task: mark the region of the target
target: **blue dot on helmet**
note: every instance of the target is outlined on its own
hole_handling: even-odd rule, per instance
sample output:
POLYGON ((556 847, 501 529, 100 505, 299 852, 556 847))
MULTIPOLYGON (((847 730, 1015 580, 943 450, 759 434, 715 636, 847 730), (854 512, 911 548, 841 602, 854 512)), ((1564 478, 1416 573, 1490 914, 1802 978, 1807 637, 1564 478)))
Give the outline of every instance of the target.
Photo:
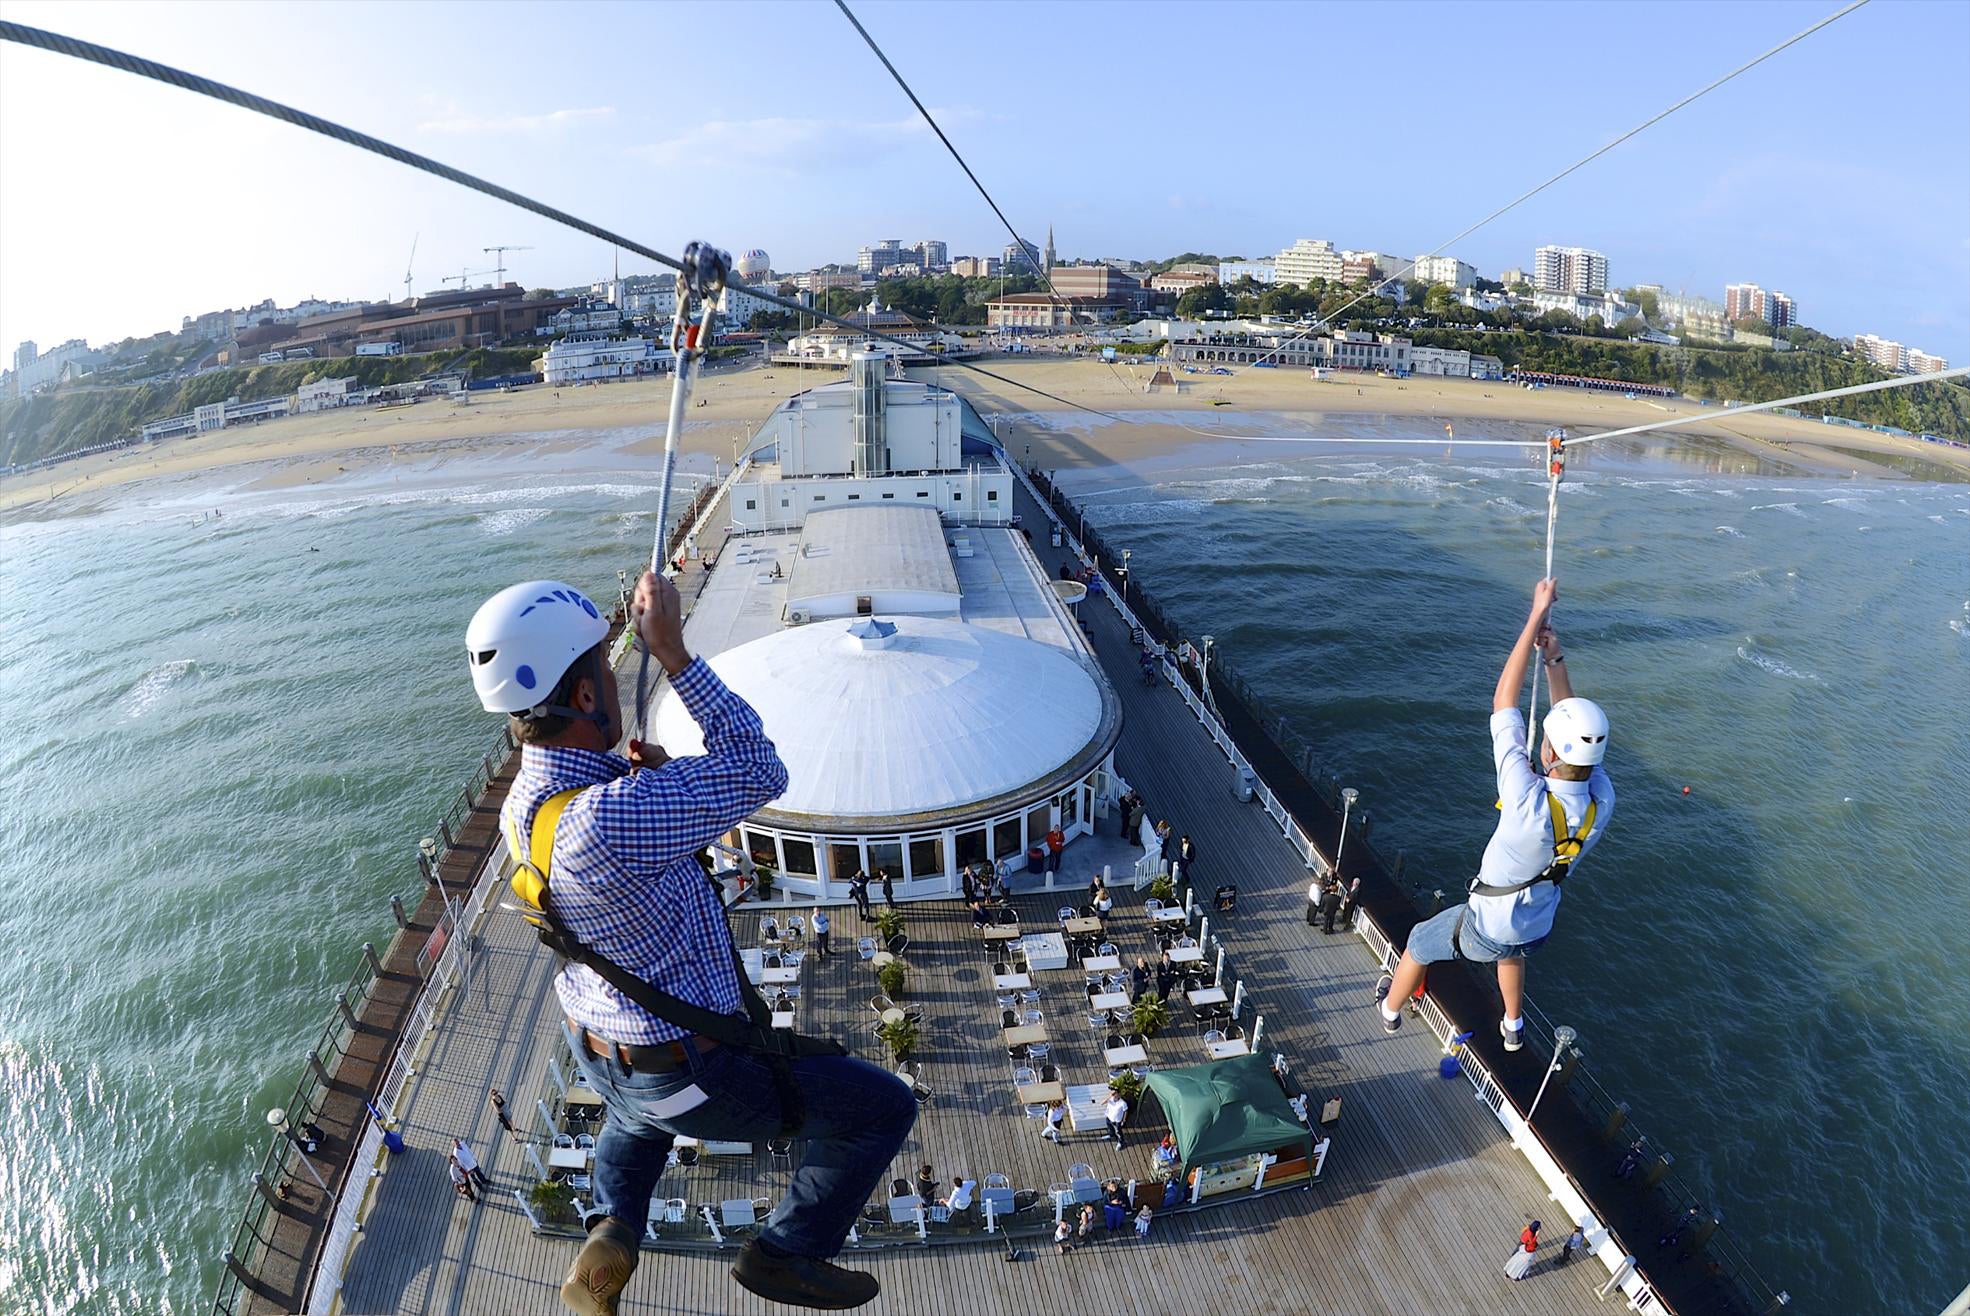
POLYGON ((533 669, 527 665, 520 665, 514 673, 516 681, 523 687, 530 690, 535 687, 537 679, 533 669))

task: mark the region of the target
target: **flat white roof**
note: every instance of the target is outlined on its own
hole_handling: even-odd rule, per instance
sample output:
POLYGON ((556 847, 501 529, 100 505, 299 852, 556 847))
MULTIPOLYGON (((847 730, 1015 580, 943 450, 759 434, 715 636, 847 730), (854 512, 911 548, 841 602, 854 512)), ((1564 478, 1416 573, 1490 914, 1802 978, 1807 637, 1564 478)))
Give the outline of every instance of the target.
POLYGON ((871 595, 900 591, 957 597, 960 588, 937 508, 872 504, 823 510, 807 514, 785 589, 786 604, 796 608, 809 600, 845 595, 871 595))

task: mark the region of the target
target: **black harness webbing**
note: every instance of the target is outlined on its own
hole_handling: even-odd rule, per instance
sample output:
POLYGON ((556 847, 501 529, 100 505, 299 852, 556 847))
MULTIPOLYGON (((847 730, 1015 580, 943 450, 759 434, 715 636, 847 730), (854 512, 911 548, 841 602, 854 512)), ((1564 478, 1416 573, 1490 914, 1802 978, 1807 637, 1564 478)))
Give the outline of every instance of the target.
POLYGON ((804 1109, 790 1063, 805 1056, 846 1056, 846 1048, 833 1039, 806 1036, 771 1026, 771 1010, 750 982, 736 948, 732 948, 733 967, 746 1017, 742 1018, 702 1007, 666 992, 624 968, 572 934, 553 911, 548 881, 554 834, 564 807, 580 790, 559 792, 541 805, 535 821, 545 816, 548 826, 543 837, 529 835, 525 858, 514 845, 517 823, 507 837, 517 865, 511 888, 527 906, 526 915, 542 944, 562 958, 590 969, 641 1008, 658 1018, 716 1042, 761 1057, 773 1076, 781 1115, 781 1137, 795 1137, 804 1122, 804 1109))

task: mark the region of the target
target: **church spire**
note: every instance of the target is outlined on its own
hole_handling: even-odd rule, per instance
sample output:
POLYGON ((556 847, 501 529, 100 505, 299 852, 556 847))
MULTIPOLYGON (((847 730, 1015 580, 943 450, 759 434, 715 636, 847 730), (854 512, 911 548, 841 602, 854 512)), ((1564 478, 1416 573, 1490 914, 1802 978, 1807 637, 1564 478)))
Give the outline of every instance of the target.
POLYGON ((1050 272, 1056 263, 1055 243, 1053 230, 1050 223, 1048 230, 1046 244, 1043 255, 1043 265, 1046 272, 1050 272))

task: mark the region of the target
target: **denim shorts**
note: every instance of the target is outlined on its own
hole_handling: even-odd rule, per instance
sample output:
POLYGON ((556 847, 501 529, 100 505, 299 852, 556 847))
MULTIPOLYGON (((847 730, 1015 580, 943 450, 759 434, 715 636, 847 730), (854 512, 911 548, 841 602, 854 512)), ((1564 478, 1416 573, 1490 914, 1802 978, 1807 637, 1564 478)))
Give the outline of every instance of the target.
POLYGON ((1418 963, 1429 964, 1460 958, 1477 963, 1490 963, 1501 959, 1529 956, 1546 943, 1546 935, 1520 945, 1501 944, 1481 935, 1465 904, 1444 909, 1412 930, 1406 948, 1408 955, 1418 963), (1457 926, 1461 918, 1463 923, 1460 933, 1457 926))

